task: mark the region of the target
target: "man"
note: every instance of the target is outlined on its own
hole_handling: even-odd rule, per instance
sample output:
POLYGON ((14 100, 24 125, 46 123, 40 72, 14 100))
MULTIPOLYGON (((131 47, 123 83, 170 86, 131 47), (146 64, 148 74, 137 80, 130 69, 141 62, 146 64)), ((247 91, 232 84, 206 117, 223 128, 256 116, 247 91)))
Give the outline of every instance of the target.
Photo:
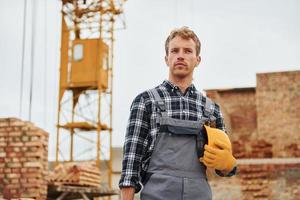
POLYGON ((216 128, 222 130, 220 135, 224 134, 225 127, 219 106, 197 91, 195 87, 192 83, 194 70, 201 61, 200 52, 200 41, 193 31, 186 27, 173 30, 168 37, 165 43, 165 50, 166 52, 165 61, 169 69, 169 79, 153 89, 144 92, 138 95, 134 100, 131 106, 124 147, 124 155, 121 179, 119 183, 121 190, 121 195, 123 200, 133 200, 134 194, 141 190, 141 200, 179 200, 183 199, 190 200, 203 200, 212 198, 210 186, 207 182, 205 170, 206 166, 216 169, 217 174, 224 176, 232 176, 235 172, 235 160, 231 153, 231 146, 219 140, 213 143, 215 146, 204 145, 207 141, 207 136, 205 131, 204 124, 214 124, 216 128))

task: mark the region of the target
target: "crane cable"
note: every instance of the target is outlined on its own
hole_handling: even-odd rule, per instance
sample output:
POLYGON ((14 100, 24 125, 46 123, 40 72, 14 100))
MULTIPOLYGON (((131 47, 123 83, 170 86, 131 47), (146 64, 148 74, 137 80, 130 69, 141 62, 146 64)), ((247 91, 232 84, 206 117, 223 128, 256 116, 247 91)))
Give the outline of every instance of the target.
POLYGON ((46 128, 47 116, 47 52, 48 54, 47 49, 47 0, 45 0, 45 8, 44 12, 45 16, 43 17, 45 18, 44 25, 44 49, 45 47, 44 56, 44 103, 43 101, 44 105, 44 128, 46 128))
POLYGON ((22 110, 23 92, 23 81, 24 75, 25 57, 25 49, 26 31, 26 19, 27 15, 26 10, 27 4, 27 0, 25 0, 24 3, 23 21, 23 29, 22 46, 22 56, 21 61, 22 59, 21 70, 20 88, 19 112, 19 118, 21 118, 22 114, 22 110))
POLYGON ((34 69, 35 47, 35 34, 36 16, 36 4, 35 0, 32 0, 32 22, 31 45, 31 55, 30 78, 30 86, 29 103, 29 115, 28 120, 31 121, 32 103, 33 85, 34 73, 34 69))

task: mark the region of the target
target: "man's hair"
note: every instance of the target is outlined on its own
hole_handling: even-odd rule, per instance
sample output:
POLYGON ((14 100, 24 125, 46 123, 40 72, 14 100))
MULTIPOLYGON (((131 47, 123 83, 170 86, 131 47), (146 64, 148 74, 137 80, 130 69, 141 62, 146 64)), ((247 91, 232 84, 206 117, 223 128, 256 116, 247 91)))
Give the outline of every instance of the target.
POLYGON ((196 46, 196 54, 198 57, 200 53, 201 43, 199 39, 195 33, 187 27, 186 28, 185 26, 180 28, 172 30, 170 34, 166 40, 165 43, 165 47, 166 55, 168 55, 169 44, 171 40, 177 36, 179 36, 183 39, 190 40, 188 39, 192 39, 195 42, 196 46))

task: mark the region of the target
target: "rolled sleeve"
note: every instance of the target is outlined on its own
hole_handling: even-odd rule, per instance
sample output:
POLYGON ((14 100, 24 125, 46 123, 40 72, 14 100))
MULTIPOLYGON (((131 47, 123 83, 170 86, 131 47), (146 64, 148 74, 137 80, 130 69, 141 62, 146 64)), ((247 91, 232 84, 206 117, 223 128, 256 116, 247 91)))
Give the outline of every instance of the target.
POLYGON ((129 119, 126 131, 125 141, 123 149, 123 157, 121 178, 119 182, 119 188, 126 187, 134 187, 137 193, 141 188, 140 180, 141 180, 140 174, 141 168, 141 163, 148 141, 147 141, 149 130, 150 118, 145 105, 145 101, 142 95, 138 95, 134 100, 131 106, 129 119))

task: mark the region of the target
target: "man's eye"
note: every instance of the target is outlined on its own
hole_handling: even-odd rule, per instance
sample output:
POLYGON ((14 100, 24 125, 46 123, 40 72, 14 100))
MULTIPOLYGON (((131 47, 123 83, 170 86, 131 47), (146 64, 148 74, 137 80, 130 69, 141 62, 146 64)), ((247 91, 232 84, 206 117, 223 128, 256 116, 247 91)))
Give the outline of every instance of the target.
POLYGON ((188 53, 192 53, 192 50, 190 49, 186 49, 185 52, 188 53))
POLYGON ((176 49, 172 49, 171 52, 174 53, 178 52, 178 50, 176 49))

